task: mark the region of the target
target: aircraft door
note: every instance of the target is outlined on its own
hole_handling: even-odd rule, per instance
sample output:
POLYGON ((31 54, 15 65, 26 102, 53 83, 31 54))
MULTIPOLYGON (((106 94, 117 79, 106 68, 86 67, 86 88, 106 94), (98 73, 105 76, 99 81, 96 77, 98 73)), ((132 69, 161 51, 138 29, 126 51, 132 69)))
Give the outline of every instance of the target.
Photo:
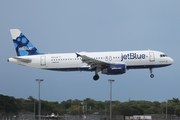
POLYGON ((41 56, 40 59, 40 64, 41 66, 45 66, 46 64, 46 56, 41 56))
POLYGON ((155 60, 154 52, 149 52, 149 58, 150 62, 154 62, 155 60))

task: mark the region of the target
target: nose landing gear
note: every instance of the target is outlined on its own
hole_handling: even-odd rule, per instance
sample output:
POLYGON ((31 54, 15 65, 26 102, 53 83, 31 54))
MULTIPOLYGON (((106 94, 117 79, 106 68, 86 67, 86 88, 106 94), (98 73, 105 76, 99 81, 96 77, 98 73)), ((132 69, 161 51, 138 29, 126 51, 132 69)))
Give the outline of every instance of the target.
POLYGON ((153 78, 154 78, 154 74, 151 74, 150 77, 153 78))
POLYGON ((153 78, 154 78, 154 74, 152 74, 153 70, 152 72, 152 68, 150 68, 150 73, 151 73, 150 77, 153 78))
POLYGON ((99 75, 97 74, 96 75, 95 74, 93 78, 95 81, 99 79, 99 75))

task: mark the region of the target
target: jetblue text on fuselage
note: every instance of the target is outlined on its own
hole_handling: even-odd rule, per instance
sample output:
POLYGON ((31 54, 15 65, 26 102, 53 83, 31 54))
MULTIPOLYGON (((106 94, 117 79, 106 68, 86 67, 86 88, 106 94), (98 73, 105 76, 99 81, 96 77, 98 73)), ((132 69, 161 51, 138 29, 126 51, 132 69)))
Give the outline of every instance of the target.
POLYGON ((121 53, 121 61, 129 59, 145 59, 145 54, 143 54, 131 53, 125 54, 121 53))

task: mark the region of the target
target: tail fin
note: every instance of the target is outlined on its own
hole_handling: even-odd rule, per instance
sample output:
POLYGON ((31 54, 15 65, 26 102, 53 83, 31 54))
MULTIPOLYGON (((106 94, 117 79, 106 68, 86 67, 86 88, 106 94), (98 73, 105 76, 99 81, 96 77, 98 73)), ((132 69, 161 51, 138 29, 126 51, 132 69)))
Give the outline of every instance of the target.
POLYGON ((44 54, 40 52, 35 48, 37 47, 34 47, 32 43, 23 35, 19 29, 10 29, 11 34, 14 44, 17 55, 20 56, 35 55, 44 54))

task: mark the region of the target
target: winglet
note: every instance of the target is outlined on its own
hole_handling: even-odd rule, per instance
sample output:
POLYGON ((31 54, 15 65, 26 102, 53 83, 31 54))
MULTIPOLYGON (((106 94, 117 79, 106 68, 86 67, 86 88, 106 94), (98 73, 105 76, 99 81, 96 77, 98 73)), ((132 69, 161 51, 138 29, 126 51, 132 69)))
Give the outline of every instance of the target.
POLYGON ((76 53, 77 57, 82 56, 80 54, 76 53))

